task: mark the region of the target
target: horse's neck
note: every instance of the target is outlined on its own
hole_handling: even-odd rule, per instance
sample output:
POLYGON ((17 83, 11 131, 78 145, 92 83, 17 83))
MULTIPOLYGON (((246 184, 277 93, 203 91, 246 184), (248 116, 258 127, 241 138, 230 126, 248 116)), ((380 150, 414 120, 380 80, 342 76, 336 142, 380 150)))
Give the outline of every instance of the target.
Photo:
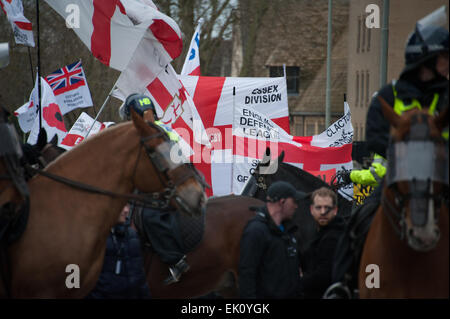
MULTIPOLYGON (((119 193, 131 193, 133 188, 132 177, 132 171, 138 155, 138 141, 135 130, 129 129, 129 125, 124 124, 110 129, 103 134, 99 134, 82 143, 69 152, 65 153, 47 167, 46 171, 82 183, 102 189, 119 193)), ((114 199, 108 196, 96 196, 72 187, 66 186, 42 176, 38 176, 30 182, 31 194, 55 197, 55 201, 61 201, 61 193, 64 201, 65 210, 75 212, 81 208, 85 210, 90 210, 97 214, 109 210, 115 210, 116 206, 125 205, 126 199, 114 199)), ((42 201, 41 205, 52 207, 53 203, 49 201, 42 201)))

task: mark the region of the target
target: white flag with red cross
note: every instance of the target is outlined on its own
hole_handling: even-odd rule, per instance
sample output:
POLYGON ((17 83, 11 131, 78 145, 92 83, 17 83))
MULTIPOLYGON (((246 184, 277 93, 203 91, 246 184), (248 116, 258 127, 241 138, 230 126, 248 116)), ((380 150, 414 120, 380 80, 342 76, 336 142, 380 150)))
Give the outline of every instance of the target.
POLYGON ((142 41, 149 43, 153 49, 150 53, 157 57, 159 65, 164 66, 182 53, 182 42, 181 33, 175 21, 158 10, 154 4, 149 0, 45 0, 51 7, 67 21, 71 19, 72 12, 66 8, 76 6, 79 10, 80 24, 72 29, 96 58, 106 65, 120 71, 124 70, 134 55, 149 54, 149 52, 139 52, 147 46, 141 45, 142 41))

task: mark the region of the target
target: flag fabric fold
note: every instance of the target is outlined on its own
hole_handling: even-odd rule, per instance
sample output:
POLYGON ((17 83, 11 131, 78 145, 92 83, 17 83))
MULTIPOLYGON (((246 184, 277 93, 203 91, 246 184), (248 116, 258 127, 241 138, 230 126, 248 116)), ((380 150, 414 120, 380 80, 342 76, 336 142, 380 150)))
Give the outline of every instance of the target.
MULTIPOLYGON (((41 77, 41 90, 42 92, 41 107, 42 127, 46 130, 47 134, 47 141, 49 141, 53 138, 55 134, 58 136, 58 144, 61 142, 67 133, 62 113, 54 95, 53 91, 47 82, 41 77)), ((36 144, 40 128, 39 125, 39 115, 34 120, 32 129, 26 143, 32 144, 36 144)))
MULTIPOLYGON (((39 111, 37 107, 38 103, 38 84, 39 74, 36 75, 35 85, 30 95, 29 101, 17 109, 13 114, 18 118, 18 122, 20 127, 24 133, 30 132, 33 126, 34 122, 38 115, 39 111)), ((41 87, 43 80, 41 78, 41 87)))
POLYGON ((67 4, 77 5, 80 10, 80 21, 79 28, 73 28, 74 31, 96 58, 106 65, 120 71, 125 70, 136 50, 148 48, 144 45, 140 45, 142 41, 151 42, 153 50, 151 52, 158 55, 158 61, 161 66, 165 66, 169 62, 181 54, 182 48, 182 42, 181 33, 175 21, 157 10, 153 3, 149 0, 44 0, 60 15, 65 19, 72 13, 66 11, 67 4))
POLYGON ((0 0, 0 5, 8 19, 11 24, 16 43, 34 47, 35 45, 31 22, 24 16, 23 9, 22 0, 0 0))

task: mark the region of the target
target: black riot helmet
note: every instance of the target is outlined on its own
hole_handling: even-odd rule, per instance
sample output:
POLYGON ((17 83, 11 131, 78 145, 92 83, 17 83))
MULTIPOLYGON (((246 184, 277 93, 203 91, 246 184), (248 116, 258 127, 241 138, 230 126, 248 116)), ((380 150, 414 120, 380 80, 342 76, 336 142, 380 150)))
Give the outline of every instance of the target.
POLYGON ((132 108, 142 117, 145 111, 151 109, 153 112, 156 121, 158 118, 156 112, 155 106, 151 99, 147 96, 142 94, 137 93, 133 93, 128 96, 125 101, 124 105, 120 108, 119 112, 122 117, 129 119, 130 117, 130 108, 132 108))
POLYGON ((429 63, 430 59, 436 58, 439 53, 444 52, 448 52, 449 48, 449 33, 445 28, 433 25, 429 25, 424 27, 417 26, 414 32, 410 34, 407 43, 405 50, 405 68, 403 73, 414 69, 421 65, 426 64, 434 69, 436 61, 429 63))

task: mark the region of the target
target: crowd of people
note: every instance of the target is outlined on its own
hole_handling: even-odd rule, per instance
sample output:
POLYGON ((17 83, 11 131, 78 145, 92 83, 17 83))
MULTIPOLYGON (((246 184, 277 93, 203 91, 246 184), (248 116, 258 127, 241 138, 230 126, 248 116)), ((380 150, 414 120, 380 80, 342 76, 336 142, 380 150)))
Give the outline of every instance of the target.
MULTIPOLYGON (((279 181, 272 184, 267 190, 267 198, 265 206, 258 208, 253 218, 248 222, 241 236, 238 283, 240 298, 302 298, 311 299, 322 298, 328 287, 343 279, 335 275, 336 263, 341 262, 334 257, 337 247, 351 250, 345 221, 338 214, 338 202, 336 193, 332 188, 322 187, 309 194, 305 194, 286 181, 279 181), (293 217, 298 207, 299 201, 308 201, 310 213, 316 224, 316 232, 305 251, 300 253, 292 228, 286 228, 284 224, 293 217)), ((405 51, 405 66, 398 79, 384 86, 374 95, 368 111, 366 137, 369 150, 375 156, 371 166, 368 170, 353 170, 341 176, 344 182, 375 186, 375 192, 367 199, 367 203, 379 203, 382 185, 387 165, 386 155, 389 136, 389 125, 382 113, 379 97, 383 98, 398 115, 413 108, 429 107, 430 113, 438 113, 448 105, 448 31, 442 27, 429 26, 422 29, 417 29, 409 36, 405 51)), ((117 225, 112 231, 108 243, 104 269, 96 289, 90 294, 91 298, 112 296, 131 297, 149 297, 148 289, 144 287, 143 272, 138 271, 142 262, 133 252, 135 244, 117 246, 117 225), (118 259, 126 256, 138 267, 124 267, 122 272, 117 270, 118 259), (128 280, 128 289, 121 281, 121 276, 127 275, 136 280, 128 280), (106 282, 110 283, 111 294, 102 293, 106 282)), ((174 221, 163 212, 166 217, 162 218, 158 211, 148 211, 146 218, 162 226, 163 231, 149 241, 154 243, 154 248, 169 266, 169 276, 165 284, 170 284, 179 280, 182 273, 190 269, 184 260, 185 256, 171 230, 174 221)), ((144 96, 134 95, 127 99, 123 113, 129 116, 131 106, 142 116, 149 116, 157 120, 151 101, 144 96), (151 103, 142 103, 143 99, 151 103)), ((136 241, 131 229, 125 232, 130 243, 136 241)), ((171 139, 176 140, 171 131, 171 139)), ((448 128, 445 134, 448 140, 448 128)))

